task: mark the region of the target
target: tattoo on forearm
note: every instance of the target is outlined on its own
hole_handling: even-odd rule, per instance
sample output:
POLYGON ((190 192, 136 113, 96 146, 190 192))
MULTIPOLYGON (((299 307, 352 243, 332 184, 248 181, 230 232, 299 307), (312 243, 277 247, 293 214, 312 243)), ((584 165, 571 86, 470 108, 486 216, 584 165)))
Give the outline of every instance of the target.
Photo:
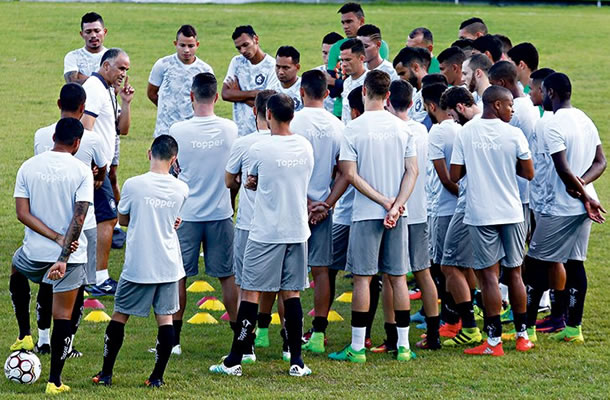
POLYGON ((72 220, 64 237, 64 244, 58 261, 67 262, 71 253, 70 252, 71 243, 75 241, 79 238, 89 206, 89 202, 76 202, 74 208, 74 212, 72 220))

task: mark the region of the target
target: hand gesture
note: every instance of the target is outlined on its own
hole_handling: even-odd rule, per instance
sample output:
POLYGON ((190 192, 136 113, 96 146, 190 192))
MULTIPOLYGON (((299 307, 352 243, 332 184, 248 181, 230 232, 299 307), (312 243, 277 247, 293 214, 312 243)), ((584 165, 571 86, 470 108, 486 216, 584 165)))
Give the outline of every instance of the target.
POLYGON ((178 216, 174 223, 174 228, 176 231, 179 227, 182 221, 183 220, 179 217, 178 216))
POLYGON ((584 205, 587 212, 589 218, 595 222, 600 224, 605 222, 605 217, 601 214, 606 212, 606 211, 599 202, 591 198, 587 198, 584 202, 584 205))
POLYGON ((308 218, 310 224, 315 225, 323 220, 328 217, 328 211, 330 207, 327 203, 319 201, 311 202, 308 206, 308 218))
POLYGON ((65 274, 67 265, 65 262, 57 261, 48 271, 48 279, 53 280, 58 280, 63 278, 65 274))
POLYGON ((246 183, 244 185, 245 188, 251 190, 256 191, 257 189, 258 180, 258 176, 250 175, 248 175, 246 183))
MULTIPOLYGON (((58 235, 54 240, 62 249, 65 243, 65 237, 62 235, 58 235)), ((74 240, 70 245, 70 254, 74 253, 78 248, 79 244, 78 240, 74 240)))
POLYGON ((388 212, 385 217, 384 220, 384 227, 387 229, 391 229, 395 227, 397 223, 398 220, 402 214, 400 207, 396 206, 393 206, 388 212))
POLYGON ((132 101, 135 91, 135 90, 128 82, 129 78, 126 75, 123 86, 120 90, 119 95, 122 101, 122 103, 129 103, 132 101))

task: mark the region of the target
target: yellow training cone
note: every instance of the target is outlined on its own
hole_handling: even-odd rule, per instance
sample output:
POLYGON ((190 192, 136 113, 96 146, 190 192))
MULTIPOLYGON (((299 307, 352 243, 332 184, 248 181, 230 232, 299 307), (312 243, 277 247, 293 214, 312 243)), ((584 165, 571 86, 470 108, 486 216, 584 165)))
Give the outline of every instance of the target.
POLYGON ((107 322, 111 320, 111 317, 103 311, 101 310, 95 310, 91 312, 84 318, 86 320, 84 321, 95 322, 107 322))
POLYGON ((339 302, 350 303, 352 302, 352 293, 351 291, 347 291, 340 295, 340 296, 335 300, 339 302))
POLYGON ((199 306, 199 309, 203 309, 217 311, 224 311, 226 310, 223 304, 220 300, 214 300, 210 299, 208 300, 207 300, 199 306))
POLYGON ((194 293, 204 292, 215 291, 215 290, 210 284, 205 281, 201 280, 199 280, 194 282, 187 288, 187 292, 196 292, 194 293))
POLYGON ((271 324, 275 325, 279 325, 281 324, 280 320, 279 315, 278 313, 273 313, 272 315, 271 324))
POLYGON ((344 321, 344 319, 340 314, 333 310, 331 310, 330 312, 329 310, 328 316, 327 318, 329 322, 337 322, 344 321))
POLYGON ((217 324, 218 322, 213 316, 206 312, 200 312, 191 317, 187 322, 191 324, 217 324))

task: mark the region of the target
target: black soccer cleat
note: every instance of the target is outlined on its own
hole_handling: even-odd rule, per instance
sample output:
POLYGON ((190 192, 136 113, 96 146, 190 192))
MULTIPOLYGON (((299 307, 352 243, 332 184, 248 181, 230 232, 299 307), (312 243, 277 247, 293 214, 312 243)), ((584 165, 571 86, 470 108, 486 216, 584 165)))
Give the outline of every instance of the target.
POLYGON ((112 376, 110 375, 103 375, 101 371, 94 376, 93 376, 92 380, 94 384, 104 386, 111 386, 112 384, 112 376))
POLYGON ((160 388, 160 387, 165 385, 165 381, 164 383, 163 379, 156 379, 150 380, 152 379, 148 379, 145 381, 145 385, 150 388, 160 388))
POLYGON ((34 348, 34 352, 39 354, 41 355, 50 354, 51 351, 50 346, 49 344, 44 344, 40 346, 37 343, 34 348))

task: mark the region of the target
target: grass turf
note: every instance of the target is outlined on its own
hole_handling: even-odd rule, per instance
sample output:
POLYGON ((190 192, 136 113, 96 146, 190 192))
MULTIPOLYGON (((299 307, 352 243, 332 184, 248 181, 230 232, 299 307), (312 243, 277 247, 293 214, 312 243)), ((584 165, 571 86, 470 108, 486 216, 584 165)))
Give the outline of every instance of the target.
MULTIPOLYGON (((271 326, 272 347, 258 351, 259 363, 245 368, 245 378, 211 376, 206 369, 229 350, 231 333, 227 324, 183 326, 183 355, 171 359, 165 378, 168 385, 160 391, 149 391, 142 386, 151 369, 154 357, 146 350, 154 344, 156 332, 155 319, 132 318, 127 325, 124 345, 117 361, 113 388, 93 388, 89 378, 100 369, 105 324, 82 323, 75 344, 85 357, 67 360, 63 377, 74 390, 64 398, 164 398, 259 397, 305 398, 394 396, 422 398, 443 397, 467 398, 550 397, 606 398, 610 392, 608 336, 609 332, 607 289, 610 279, 604 268, 608 230, 603 226, 594 226, 589 247, 589 292, 585 312, 584 347, 552 343, 542 334, 536 349, 528 354, 516 354, 513 344, 506 344, 507 356, 497 359, 464 357, 459 349, 444 349, 434 353, 419 351, 417 360, 399 365, 387 355, 371 355, 365 366, 330 362, 325 356, 304 356, 315 375, 301 380, 287 377, 287 365, 280 360, 279 328, 271 326)), ((230 35, 235 25, 253 24, 260 37, 263 49, 272 54, 279 45, 292 44, 302 53, 302 72, 321 64, 319 48, 322 36, 332 30, 341 32, 336 5, 259 4, 253 5, 67 4, 0 2, 1 84, 0 138, 3 150, 0 154, 0 260, 0 310, 5 321, 0 327, 0 347, 8 353, 17 331, 8 293, 8 279, 11 255, 22 241, 23 229, 15 217, 12 193, 16 172, 20 164, 32 155, 34 130, 54 122, 59 115, 55 104, 62 82, 62 61, 66 52, 83 45, 77 33, 81 15, 94 9, 104 16, 109 31, 105 46, 122 46, 131 56, 130 82, 137 90, 132 109, 132 130, 122 141, 120 180, 147 171, 146 150, 151 142, 156 110, 146 98, 146 85, 151 66, 157 59, 174 51, 171 42, 179 25, 190 22, 199 30, 201 45, 198 55, 213 67, 218 77, 223 78, 230 59, 236 54, 230 35)), ((610 94, 609 77, 605 68, 610 64, 608 38, 610 34, 610 14, 607 8, 581 7, 510 7, 431 5, 370 5, 365 6, 367 22, 379 24, 393 56, 403 45, 408 31, 417 26, 427 26, 435 33, 436 55, 456 38, 459 22, 474 15, 484 18, 493 33, 507 34, 514 42, 532 41, 540 51, 541 67, 551 67, 569 74, 574 86, 573 104, 587 112, 596 123, 604 142, 609 143, 607 112, 610 94)), ((34 386, 17 385, 0 378, 0 398, 42 398, 49 366, 49 356, 43 356, 43 376, 34 386)), ((335 309, 347 320, 329 325, 330 351, 339 350, 349 339, 349 304, 335 302, 335 309)), ((110 274, 118 279, 123 258, 123 251, 111 251, 110 274)), ((596 185, 603 203, 610 199, 606 175, 596 185)), ((373 334, 375 343, 384 338, 380 310, 373 334)), ((185 320, 196 312, 195 302, 202 296, 190 294, 185 320)), ((217 114, 230 118, 230 104, 219 101, 217 114)), ((312 308, 312 291, 303 294, 304 312, 312 308)), ((349 280, 338 278, 338 294, 349 289, 349 280)), ((412 327, 411 342, 413 346, 421 332, 412 327)), ((112 311, 112 298, 103 298, 108 314, 112 311)), ((219 282, 207 279, 215 288, 219 297, 219 282)), ((312 317, 305 316, 305 329, 309 328, 312 317)), ((36 332, 35 316, 32 312, 32 328, 36 332)))

